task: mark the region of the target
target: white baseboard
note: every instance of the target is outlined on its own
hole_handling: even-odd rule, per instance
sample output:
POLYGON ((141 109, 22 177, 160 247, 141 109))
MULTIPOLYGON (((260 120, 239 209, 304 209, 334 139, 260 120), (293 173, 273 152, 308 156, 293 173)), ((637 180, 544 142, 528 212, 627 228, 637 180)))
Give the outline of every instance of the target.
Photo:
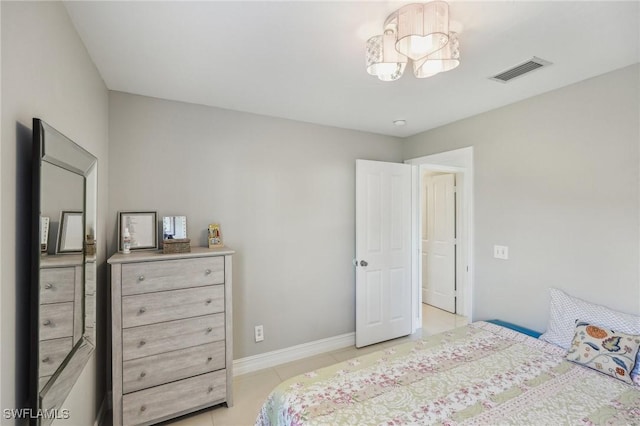
POLYGON ((104 423, 107 412, 107 405, 108 397, 106 394, 104 399, 103 399, 96 416, 96 419, 94 423, 94 426, 102 426, 104 423))
POLYGON ((276 366, 285 363, 331 351, 355 345, 355 333, 353 332, 302 344, 278 350, 234 360, 233 365, 233 372, 234 376, 245 374, 255 371, 276 366))

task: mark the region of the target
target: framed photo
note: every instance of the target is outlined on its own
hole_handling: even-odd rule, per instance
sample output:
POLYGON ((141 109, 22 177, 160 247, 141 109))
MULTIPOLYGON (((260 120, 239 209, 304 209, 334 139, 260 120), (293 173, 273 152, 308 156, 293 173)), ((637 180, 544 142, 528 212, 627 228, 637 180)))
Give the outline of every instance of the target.
POLYGON ((157 212, 153 211, 146 211, 142 212, 118 212, 118 227, 119 231, 118 236, 118 251, 123 251, 123 236, 128 228, 131 242, 130 247, 131 250, 154 250, 158 248, 158 243, 157 232, 158 228, 157 221, 157 212))
POLYGON ((56 253, 80 253, 83 251, 84 235, 84 216, 82 211, 62 211, 60 217, 58 237, 57 242, 56 253))
POLYGON ((208 230, 208 244, 209 248, 220 248, 224 246, 221 233, 220 226, 219 224, 210 224, 208 230))
POLYGON ((163 224, 163 240, 174 239, 183 239, 187 238, 187 216, 167 216, 162 218, 163 224))

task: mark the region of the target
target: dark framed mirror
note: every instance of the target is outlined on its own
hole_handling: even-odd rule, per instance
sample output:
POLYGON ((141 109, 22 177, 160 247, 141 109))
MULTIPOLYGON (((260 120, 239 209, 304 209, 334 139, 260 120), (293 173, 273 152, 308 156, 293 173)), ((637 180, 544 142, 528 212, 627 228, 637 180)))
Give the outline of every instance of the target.
POLYGON ((95 348, 96 269, 95 236, 97 212, 97 159, 84 149, 40 119, 34 117, 33 124, 32 264, 30 348, 30 399, 32 407, 31 425, 50 425, 60 414, 60 409, 95 348))

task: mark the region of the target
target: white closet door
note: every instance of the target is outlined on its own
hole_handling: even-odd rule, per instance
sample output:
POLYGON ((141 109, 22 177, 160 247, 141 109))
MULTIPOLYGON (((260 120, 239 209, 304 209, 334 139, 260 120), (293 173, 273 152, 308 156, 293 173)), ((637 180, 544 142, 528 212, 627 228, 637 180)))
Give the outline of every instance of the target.
POLYGON ((426 276, 425 298, 424 302, 455 314, 455 299, 456 295, 455 282, 455 174, 443 174, 430 177, 427 182, 426 211, 427 209, 426 222, 427 226, 426 265, 423 264, 423 272, 426 276))

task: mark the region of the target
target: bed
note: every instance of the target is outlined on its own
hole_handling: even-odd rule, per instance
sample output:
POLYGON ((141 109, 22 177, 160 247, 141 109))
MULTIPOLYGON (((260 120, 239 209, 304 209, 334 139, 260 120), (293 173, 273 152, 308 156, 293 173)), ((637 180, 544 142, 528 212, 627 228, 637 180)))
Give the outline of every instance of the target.
POLYGON ((487 322, 476 322, 465 327, 396 346, 289 379, 278 386, 266 400, 257 418, 256 425, 411 425, 434 424, 452 425, 539 424, 553 425, 568 424, 592 425, 599 424, 640 424, 640 387, 566 360, 567 350, 506 327, 487 322))

